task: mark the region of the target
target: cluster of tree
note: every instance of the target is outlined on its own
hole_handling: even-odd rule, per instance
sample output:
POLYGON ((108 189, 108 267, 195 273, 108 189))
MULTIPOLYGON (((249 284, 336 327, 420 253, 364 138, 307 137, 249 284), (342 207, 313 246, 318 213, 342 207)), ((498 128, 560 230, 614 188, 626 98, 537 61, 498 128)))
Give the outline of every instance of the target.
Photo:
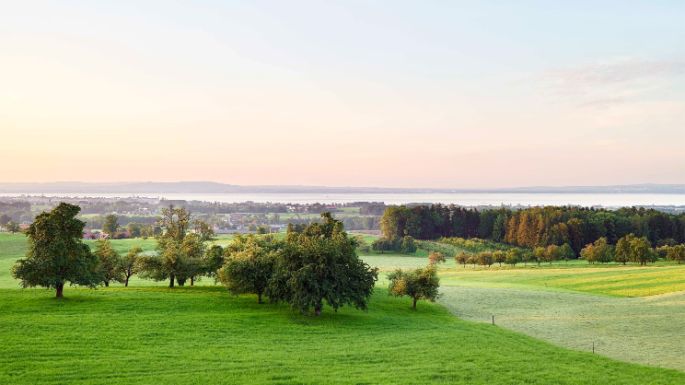
POLYGON ((581 251, 581 257, 591 263, 600 263, 617 262, 625 264, 628 262, 633 262, 645 265, 650 262, 654 262, 658 259, 658 254, 651 246, 649 240, 645 237, 638 237, 632 234, 628 234, 617 241, 615 246, 610 244, 606 237, 602 237, 591 243, 586 245, 581 251))
POLYGON ((536 263, 539 265, 543 262, 551 263, 555 261, 575 258, 575 254, 568 244, 561 245, 563 246, 551 245, 545 247, 538 247, 533 250, 513 247, 506 250, 484 251, 473 253, 460 252, 454 256, 455 262, 464 266, 471 263, 474 267, 478 265, 489 267, 496 263, 501 267, 503 263, 512 266, 521 263, 536 263))
POLYGON ((234 294, 252 293, 257 295, 258 302, 262 303, 262 297, 267 296, 271 302, 285 302, 303 313, 320 314, 325 303, 336 310, 344 305, 351 305, 359 309, 365 309, 377 277, 377 269, 371 268, 357 257, 355 250, 358 245, 355 238, 349 237, 345 231, 342 222, 336 220, 328 213, 323 213, 322 222, 303 226, 289 226, 285 240, 280 241, 272 237, 239 237, 227 248, 224 263, 217 273, 219 280, 234 294))
POLYGON ((374 241, 371 246, 371 249, 382 254, 385 252, 397 252, 405 254, 410 254, 416 252, 417 248, 417 245, 414 238, 410 236, 406 235, 402 237, 388 238, 382 237, 375 240, 374 241))
POLYGON ((380 222, 381 229, 385 238, 392 239, 408 235, 421 240, 437 239, 443 237, 478 238, 529 248, 569 244, 577 256, 585 245, 605 237, 609 244, 614 244, 621 238, 629 234, 634 234, 639 237, 646 237, 653 247, 671 243, 685 243, 685 213, 669 214, 652 209, 638 208, 624 208, 615 210, 575 207, 535 207, 517 210, 505 208, 478 210, 451 205, 436 204, 415 206, 395 206, 387 208, 380 222))
POLYGON ((409 296, 412 300, 412 309, 416 309, 417 301, 423 299, 433 302, 438 298, 439 280, 435 264, 432 263, 423 268, 419 268, 412 270, 406 270, 398 269, 387 275, 389 282, 388 291, 390 295, 397 296, 409 296))

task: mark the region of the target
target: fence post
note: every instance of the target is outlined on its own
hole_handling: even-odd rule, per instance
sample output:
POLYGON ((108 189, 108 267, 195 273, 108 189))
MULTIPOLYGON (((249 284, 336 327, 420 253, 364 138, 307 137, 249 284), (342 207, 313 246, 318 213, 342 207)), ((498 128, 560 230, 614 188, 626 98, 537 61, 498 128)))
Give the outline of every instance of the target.
POLYGON ((492 317, 492 325, 495 325, 495 316, 494 315, 490 316, 492 317))

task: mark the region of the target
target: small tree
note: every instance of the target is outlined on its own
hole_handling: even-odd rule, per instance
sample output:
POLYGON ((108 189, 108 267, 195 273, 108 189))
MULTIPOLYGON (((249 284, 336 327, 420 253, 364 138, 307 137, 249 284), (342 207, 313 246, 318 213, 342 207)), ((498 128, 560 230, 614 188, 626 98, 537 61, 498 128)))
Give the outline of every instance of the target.
POLYGON ((490 267, 493 263, 493 257, 491 252, 481 252, 477 254, 477 260, 480 265, 490 267))
POLYGON ((119 254, 113 249, 109 240, 105 239, 96 241, 96 247, 94 254, 98 259, 100 263, 99 265, 103 279, 104 284, 107 288, 111 281, 122 282, 124 281, 123 271, 120 268, 121 263, 119 254))
POLYGON ((575 253, 571 247, 568 243, 564 243, 563 245, 559 247, 558 251, 560 259, 564 260, 566 263, 570 259, 572 259, 576 257, 575 253))
POLYGON ((437 263, 442 263, 446 262, 446 258, 444 254, 440 252, 436 251, 431 251, 428 256, 429 262, 429 264, 434 265, 439 264, 437 263))
POLYGON ((498 250, 492 253, 492 254, 494 262, 498 263, 501 268, 502 264, 503 263, 506 261, 506 254, 504 251, 498 250))
POLYGON ((224 250, 221 246, 217 245, 212 245, 206 250, 205 257, 204 268, 205 266, 205 274, 211 277, 215 277, 219 269, 223 266, 224 262, 224 250))
POLYGON ((103 225, 103 232, 107 234, 112 238, 115 236, 119 227, 118 221, 118 217, 114 214, 110 214, 105 217, 105 219, 103 225))
POLYGON ((666 258, 670 260, 676 261, 679 265, 685 261, 685 244, 680 244, 673 246, 667 246, 666 258))
POLYGON ((515 248, 508 250, 506 254, 506 263, 514 267, 517 263, 521 262, 522 258, 521 251, 518 249, 515 248))
POLYGON ((543 247, 536 247, 533 251, 533 256, 538 265, 539 266, 544 259, 545 261, 546 255, 546 249, 543 247))
POLYGON ((10 220, 5 225, 6 230, 11 233, 16 233, 20 231, 20 227, 18 223, 15 222, 10 220))
POLYGON ((631 260, 631 246, 630 248, 631 241, 636 237, 632 234, 627 234, 627 235, 619 239, 616 244, 615 249, 615 261, 624 264, 624 265, 631 260))
POLYGON ((388 274, 389 284, 389 294, 396 296, 408 296, 412 298, 412 309, 416 309, 417 300, 424 299, 433 302, 438 298, 439 280, 434 264, 429 266, 411 271, 406 271, 399 269, 392 273, 388 274))
POLYGON ((400 244, 400 250, 402 253, 409 254, 415 253, 417 249, 416 243, 413 237, 406 235, 402 238, 401 246, 400 244))
POLYGON ((594 242, 585 246, 581 251, 581 256, 590 263, 594 264, 595 262, 606 263, 611 262, 614 257, 614 247, 607 242, 607 238, 601 237, 594 242))
POLYGON ((646 265, 649 262, 653 262, 657 259, 656 255, 654 251, 651 247, 649 240, 645 237, 631 239, 630 245, 630 260, 634 262, 638 263, 642 266, 646 265))
POLYGON ((544 256, 544 260, 550 264, 555 261, 559 260, 560 259, 560 255, 559 246, 555 245, 548 245, 546 249, 545 250, 544 256))
POLYGON ((465 269, 466 264, 468 260, 468 255, 464 252, 462 250, 462 252, 454 256, 456 264, 462 264, 465 269))
POLYGON ((222 268, 218 270, 217 276, 232 294, 237 294, 252 293, 257 295, 258 303, 262 304, 262 297, 267 288, 273 273, 276 260, 276 252, 261 248, 254 240, 250 240, 242 251, 231 253, 226 260, 222 268))
POLYGON ((138 262, 138 258, 143 253, 142 249, 138 246, 134 246, 136 247, 132 247, 124 257, 120 259, 120 263, 119 268, 124 279, 124 283, 125 287, 128 287, 129 281, 132 276, 137 272, 138 262))
POLYGON ((65 283, 94 287, 103 280, 98 265, 98 259, 90 251, 89 247, 82 242, 82 234, 85 223, 75 218, 80 210, 78 206, 65 203, 61 203, 51 211, 39 214, 26 232, 29 242, 29 249, 25 258, 17 261, 12 273, 15 278, 20 279, 23 287, 41 286, 56 289, 56 298, 62 298, 65 283))

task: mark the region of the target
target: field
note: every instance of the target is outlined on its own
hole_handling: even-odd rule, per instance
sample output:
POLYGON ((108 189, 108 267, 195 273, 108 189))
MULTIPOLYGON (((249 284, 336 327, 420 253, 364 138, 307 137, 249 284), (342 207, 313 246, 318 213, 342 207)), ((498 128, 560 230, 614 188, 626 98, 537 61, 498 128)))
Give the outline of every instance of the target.
MULTIPOLYGON (((452 261, 442 268, 443 284, 441 304, 420 303, 418 311, 410 311, 410 300, 388 297, 382 279, 366 313, 347 308, 335 313, 327 309, 320 318, 304 317, 281 305, 257 305, 254 296, 232 296, 206 279, 203 286, 168 289, 161 284, 137 279, 129 289, 118 286, 90 290, 67 287, 64 301, 53 300, 54 292, 41 289, 19 290, 7 271, 26 249, 24 236, 0 234, 0 349, 0 383, 25 384, 71 383, 84 384, 194 383, 339 384, 383 383, 388 384, 442 383, 461 384, 605 384, 610 377, 612 384, 685 384, 685 372, 618 362, 604 356, 684 370, 682 337, 685 303, 682 293, 636 298, 581 293, 559 286, 545 288, 543 272, 555 280, 561 269, 519 269, 536 275, 528 280, 508 270, 475 271, 455 266, 452 261), (525 335, 520 332, 576 349, 572 351, 525 335), (495 313, 497 326, 486 324, 495 313), (600 355, 590 353, 593 340, 600 355)), ((425 257, 385 254, 362 257, 369 263, 384 270, 425 265, 425 257)), ((140 240, 113 240, 117 250, 124 251, 140 240)), ((578 267, 564 270, 590 273, 615 270, 578 267)), ((151 239, 141 245, 150 251, 155 246, 151 239)), ((648 268, 670 271, 671 267, 648 268)))

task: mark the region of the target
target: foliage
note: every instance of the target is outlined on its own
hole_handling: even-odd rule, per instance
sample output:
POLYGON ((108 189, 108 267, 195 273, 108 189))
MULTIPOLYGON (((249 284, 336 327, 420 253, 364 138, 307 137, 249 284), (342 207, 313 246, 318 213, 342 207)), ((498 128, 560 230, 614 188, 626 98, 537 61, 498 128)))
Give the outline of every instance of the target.
POLYGON ((610 262, 614 260, 615 249, 614 246, 608 244, 607 239, 604 237, 598 239, 594 242, 585 246, 581 251, 581 257, 587 261, 593 264, 597 262, 602 263, 606 263, 610 262))
POLYGON ((117 216, 113 214, 108 214, 105 218, 103 225, 103 232, 113 238, 116 234, 118 230, 119 226, 118 222, 118 218, 117 216))
POLYGON ((353 238, 348 237, 341 222, 332 218, 331 213, 322 213, 322 223, 313 223, 300 230, 289 229, 284 246, 276 264, 274 276, 266 293, 272 301, 284 301, 304 313, 312 311, 316 316, 321 313, 324 302, 336 310, 346 304, 365 310, 377 277, 377 269, 371 268, 356 256, 355 249, 357 245, 353 238))
POLYGON ((678 244, 680 245, 669 246, 665 246, 667 249, 666 254, 666 258, 670 260, 676 261, 680 264, 685 262, 685 244, 678 244))
POLYGON ((431 251, 428 256, 429 264, 434 265, 439 264, 437 263, 442 263, 446 262, 446 257, 443 253, 436 251, 431 251))
POLYGON ((13 276, 21 281, 23 287, 41 286, 56 289, 56 297, 63 298, 63 290, 65 283, 93 287, 102 281, 97 257, 93 255, 87 245, 82 242, 82 234, 85 223, 75 218, 81 208, 72 204, 61 203, 51 211, 40 213, 26 231, 29 241, 29 249, 25 258, 18 261, 13 269, 13 276))
POLYGON ((233 250, 226 257, 224 265, 217 273, 218 278, 227 288, 232 294, 236 294, 252 293, 257 295, 258 299, 258 303, 262 303, 262 297, 268 286, 273 274, 275 263, 277 259, 277 251, 272 248, 265 247, 261 247, 254 236, 252 236, 242 243, 239 251, 233 250))
POLYGON ((409 296, 412 300, 412 308, 416 309, 417 300, 424 299, 433 302, 438 298, 439 280, 437 275, 437 271, 434 265, 431 264, 426 267, 408 271, 398 269, 387 276, 389 283, 388 290, 390 295, 399 296, 409 296))
POLYGON ((119 266, 119 270, 123 276, 123 280, 125 287, 128 287, 130 278, 137 273, 138 267, 138 257, 142 254, 143 250, 140 246, 133 246, 127 253, 124 257, 120 259, 119 266))
POLYGON ((99 259, 99 267, 102 277, 104 285, 108 287, 111 281, 120 282, 124 282, 125 280, 123 272, 120 268, 121 263, 119 254, 113 249, 109 239, 101 239, 96 242, 96 248, 93 254, 99 259))

